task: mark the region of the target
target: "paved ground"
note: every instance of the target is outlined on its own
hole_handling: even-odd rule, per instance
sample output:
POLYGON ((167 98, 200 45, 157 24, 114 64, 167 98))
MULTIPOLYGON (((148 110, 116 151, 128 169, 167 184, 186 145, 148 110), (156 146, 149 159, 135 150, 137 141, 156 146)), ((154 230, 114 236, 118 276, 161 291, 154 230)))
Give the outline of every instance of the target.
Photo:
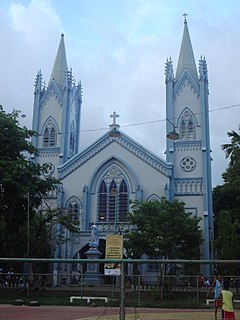
MULTIPOLYGON (((106 320, 119 320, 119 308, 89 307, 76 307, 42 306, 38 307, 20 306, 0 305, 0 320, 78 320, 82 319, 91 320, 97 319, 106 320)), ((194 320, 213 320, 214 318, 213 310, 180 310, 158 309, 139 308, 135 314, 134 309, 126 308, 126 320, 155 320, 159 319, 164 320, 185 320, 189 319, 194 320)), ((240 312, 236 312, 240 320, 240 312)), ((219 318, 220 320, 220 313, 219 318)))

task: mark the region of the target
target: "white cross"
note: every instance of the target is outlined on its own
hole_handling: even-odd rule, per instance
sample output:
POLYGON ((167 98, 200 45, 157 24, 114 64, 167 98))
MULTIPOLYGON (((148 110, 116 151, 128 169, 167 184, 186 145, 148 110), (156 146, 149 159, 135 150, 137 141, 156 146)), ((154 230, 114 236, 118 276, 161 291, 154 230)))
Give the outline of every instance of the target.
POLYGON ((112 115, 110 115, 110 118, 113 118, 113 123, 110 125, 115 127, 117 125, 118 126, 116 122, 116 119, 120 116, 114 111, 112 115))
POLYGON ((184 18, 184 23, 188 23, 187 22, 186 18, 188 14, 186 13, 183 14, 184 18))

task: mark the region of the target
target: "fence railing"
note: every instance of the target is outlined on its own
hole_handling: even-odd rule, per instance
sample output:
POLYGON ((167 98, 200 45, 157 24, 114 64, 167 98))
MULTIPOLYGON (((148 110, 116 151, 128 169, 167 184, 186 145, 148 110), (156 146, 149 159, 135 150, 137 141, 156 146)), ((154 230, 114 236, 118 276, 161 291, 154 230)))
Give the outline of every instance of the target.
MULTIPOLYGON (((144 259, 66 259, 44 258, 8 258, 4 257, 0 259, 0 290, 4 291, 0 299, 0 303, 19 298, 23 298, 29 300, 37 297, 43 303, 59 304, 63 303, 75 304, 93 300, 97 303, 102 302, 120 306, 119 316, 121 320, 125 320, 125 305, 149 305, 167 298, 176 300, 179 296, 191 299, 191 303, 199 304, 205 302, 206 294, 213 279, 213 274, 204 275, 199 273, 193 275, 185 274, 189 266, 193 266, 200 271, 199 266, 209 265, 219 269, 225 270, 234 265, 236 271, 240 265, 240 260, 208 260, 144 259), (120 265, 120 276, 104 276, 104 263, 116 265, 120 265), (91 268, 85 267, 89 264, 99 264, 99 268, 92 268, 99 271, 86 274, 91 268), (71 267, 71 265, 77 267, 78 269, 71 267)), ((240 286, 240 274, 237 273, 232 275, 229 272, 227 276, 230 280, 232 285, 232 289, 238 294, 240 286)))

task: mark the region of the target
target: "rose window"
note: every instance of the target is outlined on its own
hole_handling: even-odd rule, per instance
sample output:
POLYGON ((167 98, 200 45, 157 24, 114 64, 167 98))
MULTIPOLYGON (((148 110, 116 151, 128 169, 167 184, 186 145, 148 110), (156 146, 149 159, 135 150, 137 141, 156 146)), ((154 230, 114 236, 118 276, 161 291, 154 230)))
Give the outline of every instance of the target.
POLYGON ((182 170, 189 172, 194 170, 196 166, 196 162, 192 157, 188 156, 186 157, 184 157, 181 161, 180 165, 182 170))

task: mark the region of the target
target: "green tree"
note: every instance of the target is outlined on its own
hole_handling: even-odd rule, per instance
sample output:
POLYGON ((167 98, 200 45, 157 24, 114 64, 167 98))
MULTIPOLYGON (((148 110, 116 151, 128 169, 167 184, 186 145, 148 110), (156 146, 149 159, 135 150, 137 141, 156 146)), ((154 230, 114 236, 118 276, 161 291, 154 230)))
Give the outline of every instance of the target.
MULTIPOLYGON (((184 203, 177 200, 170 202, 165 198, 162 198, 161 201, 140 202, 133 202, 131 213, 129 215, 129 221, 134 228, 125 234, 125 247, 129 256, 133 258, 139 258, 144 254, 152 258, 179 259, 198 259, 200 256, 201 232, 199 226, 200 219, 186 212, 184 208, 184 203)), ((153 296, 162 300, 166 298, 174 283, 174 280, 165 277, 166 271, 166 265, 161 265, 161 271, 157 273, 158 287, 153 296)), ((137 274, 136 264, 135 266, 134 274, 137 274)))
POLYGON ((239 245, 239 235, 237 234, 238 222, 236 219, 233 223, 232 218, 230 213, 227 211, 221 211, 218 217, 218 233, 215 242, 215 247, 218 253, 218 256, 217 254, 218 259, 236 259, 237 255, 238 257, 240 252, 239 245))
MULTIPOLYGON (((214 242, 214 246, 216 251, 216 255, 218 259, 222 259, 231 260, 239 259, 240 251, 240 228, 239 221, 233 218, 231 212, 222 210, 219 213, 217 217, 217 232, 216 237, 214 242)), ((223 270, 220 270, 222 274, 227 275, 231 275, 238 274, 239 270, 239 266, 235 264, 231 265, 229 264, 224 266, 223 270)))
POLYGON ((228 135, 231 139, 231 143, 222 145, 222 148, 225 152, 226 158, 230 159, 229 165, 227 169, 223 174, 223 178, 225 183, 224 185, 224 189, 232 191, 237 194, 237 200, 239 200, 240 198, 240 136, 237 132, 233 131, 227 133, 228 135))
POLYGON ((214 188, 213 191, 213 209, 215 216, 215 223, 217 227, 218 218, 221 212, 223 211, 227 211, 230 213, 232 221, 237 220, 235 219, 239 220, 240 214, 240 201, 239 194, 237 190, 229 190, 229 188, 224 184, 220 186, 219 185, 214 188))
MULTIPOLYGON (((215 217, 215 241, 214 243, 218 259, 238 259, 240 252, 239 248, 240 246, 240 225, 239 221, 240 215, 240 136, 236 131, 226 133, 231 140, 230 143, 222 145, 222 149, 224 150, 226 158, 229 158, 229 165, 225 172, 222 174, 224 181, 223 185, 215 187, 213 191, 213 206, 215 217)), ((232 273, 238 270, 237 268, 226 266, 224 271, 227 273, 232 273)))
POLYGON ((125 236, 125 246, 129 255, 134 258, 139 258, 143 254, 153 257, 172 259, 198 259, 200 254, 199 248, 201 243, 201 233, 199 225, 200 219, 184 211, 184 203, 177 200, 170 202, 163 197, 160 201, 141 202, 143 203, 133 202, 132 211, 129 215, 129 222, 134 226, 133 230, 127 232, 125 236))
POLYGON ((31 138, 36 134, 31 130, 20 126, 19 122, 20 112, 15 110, 11 113, 6 113, 0 105, 0 255, 3 257, 18 257, 27 255, 27 222, 29 217, 30 223, 30 236, 31 248, 30 253, 32 257, 41 256, 49 256, 51 250, 50 243, 56 223, 60 223, 68 228, 73 227, 74 231, 77 231, 68 215, 61 214, 61 212, 56 206, 53 210, 44 204, 44 199, 59 185, 59 181, 52 177, 46 175, 48 171, 48 166, 33 163, 28 160, 30 155, 37 155, 37 151, 31 143, 31 138))
POLYGON ((222 145, 222 148, 225 152, 226 158, 229 158, 229 164, 227 169, 222 175, 224 180, 224 184, 220 186, 216 186, 213 190, 213 202, 214 212, 217 217, 222 210, 226 210, 230 212, 232 219, 239 219, 240 215, 240 153, 240 135, 234 131, 228 133, 228 135, 231 139, 231 143, 222 145))

